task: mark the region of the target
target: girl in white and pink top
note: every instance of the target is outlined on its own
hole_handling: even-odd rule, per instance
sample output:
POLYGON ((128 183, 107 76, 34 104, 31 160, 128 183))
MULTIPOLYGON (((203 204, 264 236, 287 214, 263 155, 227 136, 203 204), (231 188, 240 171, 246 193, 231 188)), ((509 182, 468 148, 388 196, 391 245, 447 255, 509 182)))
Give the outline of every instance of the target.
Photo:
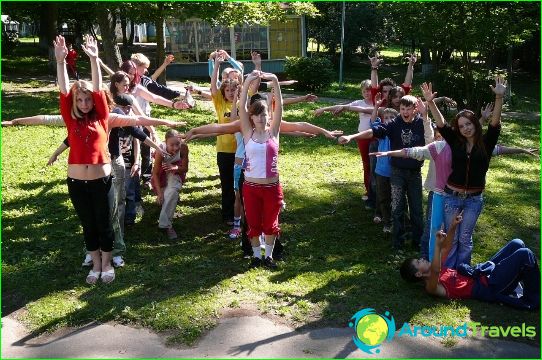
POLYGON ((277 268, 272 256, 275 239, 280 230, 278 222, 278 218, 283 198, 283 193, 279 181, 278 164, 279 134, 282 117, 282 96, 277 77, 273 74, 254 71, 246 78, 241 93, 239 113, 246 157, 245 181, 243 185, 243 196, 246 220, 248 225, 248 233, 253 251, 252 268, 263 265, 269 268, 277 268), (271 80, 274 92, 273 109, 270 122, 267 104, 265 100, 257 100, 247 108, 247 95, 251 82, 259 78, 271 80), (265 236, 265 256, 262 262, 259 235, 263 232, 265 236))

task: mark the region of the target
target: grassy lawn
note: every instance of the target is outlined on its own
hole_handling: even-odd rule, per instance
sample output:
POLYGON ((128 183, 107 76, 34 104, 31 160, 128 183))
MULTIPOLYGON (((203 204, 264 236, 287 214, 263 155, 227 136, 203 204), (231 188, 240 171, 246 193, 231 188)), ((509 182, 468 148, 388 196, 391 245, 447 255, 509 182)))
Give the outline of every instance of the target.
MULTIPOLYGON (((83 281, 88 270, 79 267, 83 257, 82 231, 68 196, 65 183, 67 154, 63 154, 55 166, 45 167, 49 156, 65 137, 65 129, 41 127, 2 128, 2 311, 4 316, 22 308, 16 315, 31 328, 39 332, 85 324, 93 320, 142 325, 167 334, 171 343, 192 343, 203 333, 214 326, 225 308, 257 307, 262 313, 280 317, 298 327, 345 326, 352 315, 361 308, 370 307, 381 313, 389 309, 398 324, 408 321, 414 324, 449 325, 471 320, 487 325, 535 325, 540 333, 539 315, 473 300, 451 301, 427 296, 420 285, 405 284, 396 270, 401 259, 390 256, 391 242, 372 221, 372 212, 363 208, 360 157, 356 145, 340 146, 326 139, 281 138, 280 172, 288 209, 280 216, 287 257, 274 272, 262 269, 248 270, 248 261, 242 259, 239 244, 227 238, 227 228, 221 225, 219 183, 213 139, 190 143, 190 170, 177 210, 181 214, 174 222, 180 239, 171 241, 157 231, 158 208, 151 193, 143 191, 145 215, 134 227, 126 228, 126 266, 117 271, 117 279, 110 285, 87 286, 83 281)), ((540 166, 538 160, 524 156, 494 157, 488 175, 484 209, 475 230, 473 263, 485 260, 510 239, 520 237, 539 255, 540 251, 540 166)), ((2 119, 45 113, 58 114, 57 92, 9 93, 2 91, 2 119)), ((357 117, 353 115, 312 117, 311 111, 321 104, 303 104, 288 107, 283 118, 293 121, 309 121, 329 129, 341 129, 350 134, 357 130, 357 117)), ((526 147, 539 147, 539 122, 515 119, 504 121, 501 143, 526 147)), ((165 108, 152 112, 155 116, 187 121, 190 127, 216 121, 213 113, 200 107, 195 111, 179 113, 165 108)), ((358 77, 348 76, 348 86, 357 89, 358 77)), ((12 80, 12 89, 21 89, 20 81, 12 80)), ((539 345, 537 338, 524 340, 539 345)))

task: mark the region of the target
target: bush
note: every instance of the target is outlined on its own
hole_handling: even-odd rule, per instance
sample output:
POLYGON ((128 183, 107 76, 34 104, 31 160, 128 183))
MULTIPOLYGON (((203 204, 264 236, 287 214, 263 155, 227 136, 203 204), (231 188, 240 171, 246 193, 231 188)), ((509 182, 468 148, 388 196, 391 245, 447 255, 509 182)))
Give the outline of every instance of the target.
POLYGON ((293 79, 298 81, 296 87, 301 90, 306 90, 314 92, 324 89, 330 85, 334 76, 333 67, 331 61, 323 57, 314 57, 310 58, 306 57, 286 57, 285 67, 285 71, 289 79, 293 79))

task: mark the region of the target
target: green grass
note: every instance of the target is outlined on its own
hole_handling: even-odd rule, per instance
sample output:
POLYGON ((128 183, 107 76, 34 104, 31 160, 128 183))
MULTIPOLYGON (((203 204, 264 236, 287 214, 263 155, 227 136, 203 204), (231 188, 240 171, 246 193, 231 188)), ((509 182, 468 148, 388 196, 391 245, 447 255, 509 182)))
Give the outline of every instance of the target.
MULTIPOLYGON (((222 310, 228 308, 257 307, 262 313, 279 316, 297 327, 344 326, 355 312, 364 307, 373 307, 378 312, 390 311, 399 325, 405 322, 428 325, 455 324, 470 320, 487 325, 515 325, 523 322, 536 326, 539 334, 539 315, 476 301, 451 301, 427 296, 420 285, 405 284, 400 278, 397 269, 401 259, 390 256, 391 239, 384 236, 380 227, 372 224, 372 212, 363 209, 360 158, 355 145, 343 146, 322 138, 281 137, 280 173, 288 209, 281 215, 281 225, 288 258, 275 272, 260 269, 248 271, 237 242, 228 240, 220 215, 220 193, 214 139, 190 143, 190 169, 178 209, 183 215, 173 221, 181 238, 169 241, 156 229, 159 210, 151 193, 143 191, 145 216, 126 232, 126 266, 117 271, 117 279, 111 285, 90 287, 84 284, 85 271, 80 266, 83 256, 82 232, 66 190, 66 154, 52 167, 45 166, 50 155, 66 136, 63 128, 31 127, 2 128, 2 310, 4 316, 22 307, 18 317, 37 333, 62 327, 81 325, 93 320, 142 325, 168 334, 170 343, 193 343, 206 331, 215 325, 222 310)), ((540 253, 540 205, 539 162, 530 156, 494 157, 488 175, 484 209, 475 230, 473 262, 486 260, 500 247, 514 237, 522 238, 536 253, 540 253)), ((55 91, 30 94, 19 91, 2 94, 2 118, 58 113, 58 97, 55 91)), ((349 135, 357 130, 357 117, 351 113, 335 119, 328 115, 313 119, 311 113, 319 104, 303 104, 287 108, 284 118, 291 121, 310 121, 329 129, 341 128, 349 135)), ((501 143, 538 148, 540 124, 520 118, 504 122, 501 143)), ((152 112, 156 116, 188 121, 190 127, 216 121, 213 113, 200 107, 194 112, 177 112, 164 108, 152 112)), ((22 90, 20 80, 11 80, 12 90, 22 90)), ((358 78, 352 76, 356 81, 347 85, 355 89, 358 78)), ((538 339, 526 339, 529 343, 540 344, 538 339)), ((444 345, 453 346, 453 341, 446 339, 444 345)))

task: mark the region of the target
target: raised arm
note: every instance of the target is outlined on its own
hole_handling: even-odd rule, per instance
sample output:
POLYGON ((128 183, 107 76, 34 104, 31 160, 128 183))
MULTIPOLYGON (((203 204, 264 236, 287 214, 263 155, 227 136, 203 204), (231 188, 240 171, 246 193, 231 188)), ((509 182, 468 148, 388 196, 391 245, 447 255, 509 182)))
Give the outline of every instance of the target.
POLYGON ((441 269, 441 263, 442 259, 446 259, 449 252, 450 251, 457 226, 462 220, 462 212, 453 219, 453 221, 447 234, 442 229, 437 232, 434 250, 434 254, 431 263, 430 270, 431 272, 428 280, 426 283, 426 291, 431 294, 440 295, 438 292, 438 280, 441 269))
POLYGON ((67 48, 65 44, 65 40, 63 36, 60 35, 56 37, 53 43, 55 52, 55 56, 57 64, 57 80, 60 92, 65 95, 68 94, 68 77, 66 63, 65 59, 68 52, 67 48))
POLYGON ((239 106, 240 128, 242 133, 245 138, 251 135, 252 127, 250 123, 248 110, 247 105, 248 93, 251 82, 255 80, 260 77, 261 73, 255 69, 247 78, 244 83, 241 92, 239 106))
POLYGON ((426 145, 431 144, 434 140, 434 131, 428 113, 426 105, 421 98, 417 97, 416 109, 422 118, 424 130, 424 141, 426 145))
POLYGON ((262 73, 262 78, 265 79, 270 80, 272 84, 272 91, 274 98, 273 110, 272 115, 271 123, 270 127, 273 135, 278 136, 282 119, 283 107, 283 102, 281 90, 278 79, 275 74, 269 73, 262 73))
POLYGON ((371 66, 371 87, 376 88, 380 87, 379 86, 378 75, 378 70, 379 66, 382 61, 383 60, 378 58, 378 52, 377 54, 376 52, 374 57, 369 57, 370 62, 371 66))
MULTIPOLYGON (((251 58, 254 65, 254 69, 261 72, 262 71, 261 60, 261 55, 257 52, 253 51, 252 53, 251 51, 251 58)), ((258 91, 261 82, 261 78, 257 78, 251 85, 250 89, 250 93, 255 95, 258 91)), ((271 82, 271 86, 273 85, 271 82)))
POLYGON ((174 57, 172 54, 168 54, 165 58, 161 66, 157 68, 153 74, 151 75, 151 79, 155 81, 156 81, 161 74, 174 59, 174 57))
POLYGON ((491 118, 490 122, 491 126, 496 127, 500 125, 501 119, 501 115, 504 95, 506 91, 507 82, 502 76, 497 76, 495 79, 495 86, 490 85, 491 89, 495 94, 495 98, 494 107, 491 118))
POLYGON ((433 93, 432 88, 432 83, 423 83, 421 86, 422 93, 433 116, 438 127, 444 127, 446 123, 445 119, 436 105, 434 101, 437 93, 433 93))
POLYGON ((417 59, 416 55, 414 54, 413 54, 406 58, 408 61, 407 71, 405 77, 405 79, 403 85, 409 87, 411 86, 413 77, 414 65, 416 63, 417 59))
POLYGON ((94 91, 100 91, 102 88, 102 80, 101 69, 98 63, 98 44, 96 40, 91 36, 86 36, 85 43, 82 47, 83 51, 89 56, 91 66, 91 70, 93 87, 94 91))
POLYGON ((219 91, 218 84, 218 79, 220 67, 220 65, 223 61, 223 57, 219 56, 215 56, 214 62, 214 66, 213 71, 211 77, 211 84, 210 88, 212 96, 215 96, 218 92, 219 91))
POLYGON ((380 91, 375 96, 374 103, 375 101, 374 106, 371 113, 371 117, 370 120, 371 124, 376 121, 376 120, 378 116, 378 110, 383 101, 380 91))

